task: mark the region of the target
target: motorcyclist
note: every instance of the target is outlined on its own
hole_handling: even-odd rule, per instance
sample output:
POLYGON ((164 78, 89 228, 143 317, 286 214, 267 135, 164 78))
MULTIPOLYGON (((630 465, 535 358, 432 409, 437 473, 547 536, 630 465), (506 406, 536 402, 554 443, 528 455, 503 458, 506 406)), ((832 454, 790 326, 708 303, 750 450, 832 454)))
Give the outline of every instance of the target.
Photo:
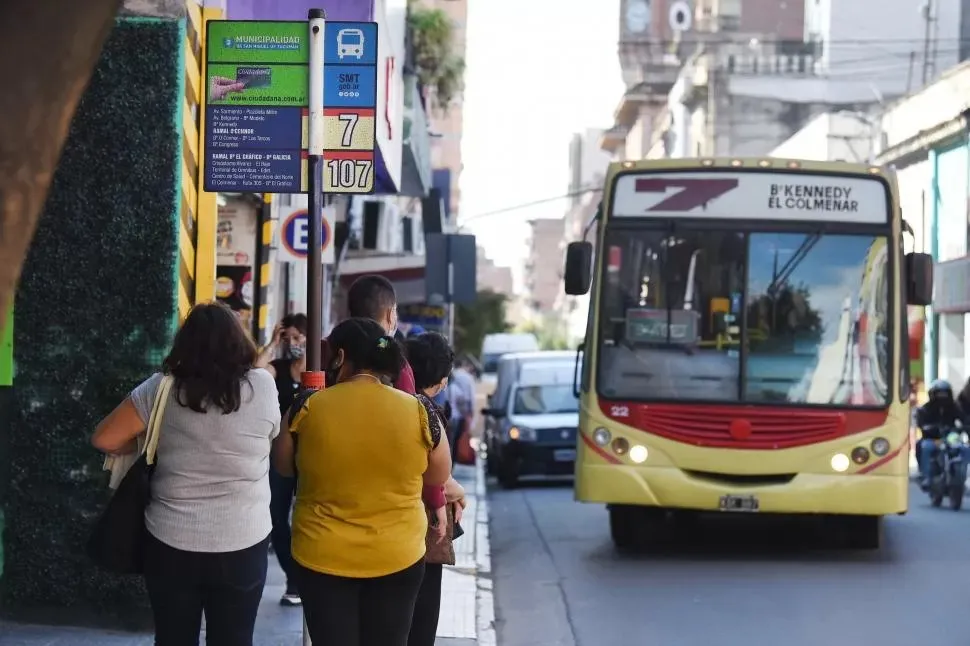
POLYGON ((916 410, 916 426, 920 429, 922 437, 917 444, 916 450, 921 479, 920 485, 925 489, 929 485, 933 461, 938 450, 935 441, 941 439, 944 433, 957 427, 965 425, 965 417, 957 403, 950 383, 945 380, 936 380, 931 383, 927 392, 928 401, 916 410))

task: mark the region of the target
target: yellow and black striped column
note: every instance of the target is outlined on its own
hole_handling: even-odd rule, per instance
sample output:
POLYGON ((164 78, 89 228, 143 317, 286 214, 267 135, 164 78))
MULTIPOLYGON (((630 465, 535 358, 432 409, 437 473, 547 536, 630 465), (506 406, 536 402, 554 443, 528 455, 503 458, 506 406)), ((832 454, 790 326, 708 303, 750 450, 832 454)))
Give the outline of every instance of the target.
POLYGON ((271 302, 271 253, 274 231, 274 220, 272 216, 272 194, 263 193, 263 201, 258 215, 257 228, 257 255, 256 259, 254 281, 256 288, 254 292, 254 304, 253 331, 254 339, 261 345, 268 342, 273 325, 270 320, 271 302))
POLYGON ((210 301, 215 298, 216 264, 217 194, 203 191, 204 127, 205 30, 207 21, 221 19, 222 13, 220 9, 201 8, 197 2, 186 0, 186 7, 184 47, 183 92, 181 111, 181 127, 182 131, 180 171, 179 273, 177 296, 179 320, 184 320, 192 306, 197 303, 210 301))

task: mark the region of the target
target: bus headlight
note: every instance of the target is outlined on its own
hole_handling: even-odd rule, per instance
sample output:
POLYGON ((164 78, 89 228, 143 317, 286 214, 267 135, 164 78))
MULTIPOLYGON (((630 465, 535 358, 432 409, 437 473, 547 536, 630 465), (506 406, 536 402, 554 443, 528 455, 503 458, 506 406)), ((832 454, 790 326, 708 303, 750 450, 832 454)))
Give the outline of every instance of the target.
POLYGON ((850 458, 844 454, 840 453, 835 455, 831 459, 831 468, 835 471, 840 473, 847 471, 850 465, 850 458))
POLYGON ((610 443, 611 437, 611 433, 606 428, 600 427, 594 430, 592 437, 595 444, 601 447, 606 447, 610 443))
POLYGON ((622 455, 626 454, 629 450, 630 446, 628 440, 622 437, 618 437, 613 440, 612 444, 612 448, 614 452, 618 455, 622 455))
POLYGON ((870 447, 873 454, 880 457, 885 456, 890 450, 891 446, 889 441, 885 438, 877 437, 871 443, 870 447))
POLYGON ((634 463, 641 464, 647 460, 648 456, 648 451, 646 447, 637 444, 631 447, 629 451, 629 457, 634 463))
POLYGON ((869 450, 864 447, 857 447, 852 450, 851 455, 852 461, 859 465, 865 464, 869 460, 870 456, 869 450))

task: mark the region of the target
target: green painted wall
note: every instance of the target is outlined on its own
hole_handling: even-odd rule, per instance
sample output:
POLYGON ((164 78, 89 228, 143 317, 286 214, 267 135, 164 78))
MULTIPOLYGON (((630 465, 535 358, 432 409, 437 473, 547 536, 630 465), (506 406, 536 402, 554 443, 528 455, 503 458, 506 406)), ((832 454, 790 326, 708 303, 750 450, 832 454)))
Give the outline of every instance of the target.
POLYGON ((6 528, 3 534, 4 569, 0 583, 0 615, 24 621, 143 627, 148 623, 147 602, 140 578, 111 576, 94 568, 83 552, 89 528, 109 497, 101 457, 88 443, 93 427, 140 381, 156 369, 175 332, 176 306, 180 131, 175 117, 181 104, 183 23, 177 20, 119 20, 76 115, 39 227, 25 265, 16 298, 17 323, 13 338, 16 383, 0 401, 0 506, 4 511, 6 528))

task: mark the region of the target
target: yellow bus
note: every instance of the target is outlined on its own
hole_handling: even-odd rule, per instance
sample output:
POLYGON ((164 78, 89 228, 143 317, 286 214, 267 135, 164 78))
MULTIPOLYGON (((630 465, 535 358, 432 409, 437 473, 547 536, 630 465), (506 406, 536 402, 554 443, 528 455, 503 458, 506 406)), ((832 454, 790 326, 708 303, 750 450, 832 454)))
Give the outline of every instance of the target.
POLYGON ((931 299, 933 262, 928 254, 903 253, 902 235, 912 231, 901 217, 895 180, 891 170, 843 163, 764 159, 681 159, 614 163, 608 170, 602 205, 585 233, 595 238, 568 244, 564 285, 571 296, 591 292, 589 318, 576 387, 581 403, 575 482, 576 500, 608 505, 612 541, 623 549, 653 535, 670 513, 715 512, 822 515, 834 521, 852 547, 878 549, 883 515, 906 513, 908 501, 909 447, 907 305, 927 305, 931 299))

